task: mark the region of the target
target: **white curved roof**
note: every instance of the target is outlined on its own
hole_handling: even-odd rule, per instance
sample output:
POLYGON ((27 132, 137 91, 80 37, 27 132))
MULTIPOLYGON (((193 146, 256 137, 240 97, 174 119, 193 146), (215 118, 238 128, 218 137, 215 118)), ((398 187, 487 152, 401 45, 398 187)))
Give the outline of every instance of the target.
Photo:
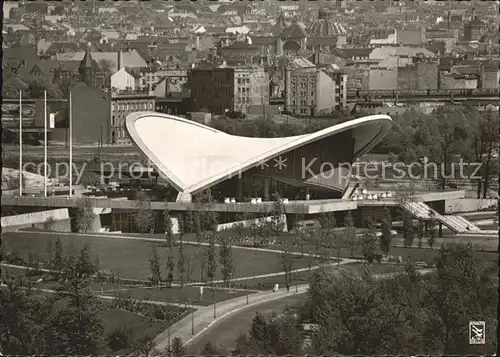
POLYGON ((144 154, 157 166, 160 173, 177 191, 188 193, 202 190, 228 179, 284 153, 315 141, 352 129, 356 142, 354 157, 364 154, 386 135, 391 123, 391 117, 384 115, 373 115, 349 121, 309 134, 291 137, 271 138, 258 138, 233 136, 190 120, 175 116, 154 112, 135 112, 126 117, 126 128, 131 138, 144 154))

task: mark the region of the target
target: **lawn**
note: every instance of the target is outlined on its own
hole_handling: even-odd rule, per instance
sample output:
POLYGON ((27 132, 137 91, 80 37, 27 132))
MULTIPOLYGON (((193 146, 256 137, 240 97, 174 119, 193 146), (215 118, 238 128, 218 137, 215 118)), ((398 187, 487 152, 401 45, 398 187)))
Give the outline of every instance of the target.
MULTIPOLYGON (((144 300, 159 301, 169 303, 186 303, 188 308, 190 304, 205 306, 212 305, 214 300, 213 297, 212 289, 208 287, 204 287, 204 293, 202 298, 200 295, 200 291, 199 287, 190 287, 186 286, 182 288, 175 286, 176 287, 166 288, 138 287, 120 291, 119 293, 108 290, 109 291, 104 290, 104 295, 113 296, 119 294, 125 297, 131 297, 135 299, 144 300)), ((223 290, 215 288, 215 301, 219 302, 247 295, 245 291, 223 290)), ((100 289, 95 292, 100 294, 100 289)), ((251 295, 253 292, 249 292, 251 295)))
MULTIPOLYGON (((430 249, 427 244, 426 240, 422 241, 423 247, 418 249, 418 240, 415 238, 413 247, 405 248, 401 246, 391 248, 389 254, 393 256, 401 256, 405 262, 409 259, 414 262, 420 261, 433 264, 436 258, 439 254, 439 248, 442 241, 449 243, 463 243, 472 242, 477 250, 475 254, 482 260, 496 262, 498 258, 497 247, 497 240, 494 238, 481 237, 477 238, 465 237, 448 237, 446 240, 438 239, 435 245, 435 249, 430 249), (486 251, 480 251, 481 248, 486 251)), ((277 244, 269 247, 269 249, 280 250, 287 248, 291 251, 305 253, 315 253, 315 246, 311 245, 304 245, 302 248, 297 245, 283 245, 277 244)), ((350 249, 342 249, 340 252, 340 258, 351 258, 352 256, 350 249)), ((356 248, 354 251, 354 257, 361 257, 362 253, 360 248, 356 248)), ((329 249, 330 256, 337 257, 337 249, 329 249)), ((392 242, 403 243, 402 239, 396 238, 392 242)))
MULTIPOLYGON (((368 268, 372 274, 377 274, 397 272, 404 270, 404 265, 390 264, 385 263, 381 264, 376 263, 364 265, 360 262, 358 262, 341 265, 339 268, 351 270, 359 274, 364 274, 366 268, 368 268)), ((271 290, 275 284, 279 284, 280 287, 285 287, 286 281, 284 275, 248 280, 248 289, 271 290)), ((292 275, 291 290, 295 289, 296 285, 308 284, 311 276, 314 271, 313 269, 311 272, 307 271, 300 272, 292 275)), ((246 281, 235 283, 236 287, 243 289, 247 287, 246 281)), ((333 265, 324 269, 334 270, 338 269, 337 265, 333 265)))
MULTIPOLYGON (((181 314, 171 321, 158 321, 142 315, 121 309, 115 308, 110 301, 103 301, 102 306, 103 310, 101 315, 104 321, 105 327, 105 334, 104 338, 106 342, 105 350, 101 352, 104 354, 114 352, 107 345, 107 339, 109 334, 116 329, 125 327, 130 328, 131 334, 130 342, 131 346, 140 338, 146 336, 153 338, 167 329, 174 323, 178 321, 191 312, 191 309, 186 310, 183 314, 181 314)), ((59 300, 54 305, 56 311, 64 306, 65 304, 64 300, 59 300)), ((128 348, 119 351, 121 355, 127 355, 132 352, 132 348, 128 348)), ((41 292, 36 295, 48 295, 45 293, 41 292)))
MULTIPOLYGON (((90 247, 93 255, 98 258, 100 269, 116 272, 122 278, 147 280, 149 275, 149 261, 153 248, 157 248, 161 259, 162 268, 165 268, 166 259, 171 248, 165 247, 165 241, 151 242, 113 237, 91 236, 80 234, 69 234, 30 232, 8 232, 3 235, 3 240, 6 244, 7 249, 18 254, 21 258, 28 260, 30 252, 33 260, 48 260, 50 256, 48 246, 59 238, 65 252, 77 252, 87 243, 90 247)), ((235 265, 234 278, 279 272, 283 270, 279 253, 275 253, 252 250, 232 249, 232 255, 235 265)), ((189 261, 188 267, 191 271, 191 281, 199 281, 201 274, 201 266, 200 262, 207 249, 206 246, 186 245, 183 246, 185 254, 189 261)), ((296 257, 293 264, 295 268, 307 267, 308 263, 307 258, 296 257)), ((221 270, 217 269, 216 280, 222 279, 221 270)), ((178 247, 174 247, 172 253, 174 257, 178 255, 178 247)))
MULTIPOLYGON (((131 339, 132 343, 143 336, 148 336, 153 338, 167 329, 172 324, 167 321, 162 322, 156 321, 152 321, 148 318, 131 312, 110 307, 107 307, 103 313, 102 316, 106 326, 106 337, 114 330, 119 327, 128 327, 131 331, 131 339)), ((133 351, 130 349, 119 350, 120 355, 127 355, 133 351)), ((110 348, 106 346, 106 350, 102 353, 112 352, 110 348)))

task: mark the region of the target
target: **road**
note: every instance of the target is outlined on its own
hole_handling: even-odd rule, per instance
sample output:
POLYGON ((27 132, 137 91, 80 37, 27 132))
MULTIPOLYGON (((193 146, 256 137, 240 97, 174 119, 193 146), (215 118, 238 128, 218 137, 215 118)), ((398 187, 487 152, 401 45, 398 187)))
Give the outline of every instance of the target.
POLYGON ((283 312, 286 306, 291 306, 305 300, 306 294, 295 294, 295 290, 291 289, 289 297, 264 303, 245 309, 229 318, 223 319, 214 325, 204 333, 196 337, 187 347, 187 353, 193 355, 199 355, 206 343, 210 341, 218 346, 221 352, 229 353, 235 347, 234 342, 239 335, 247 333, 253 318, 258 311, 266 317, 271 317, 274 311, 278 315, 283 312))
MULTIPOLYGON (((247 333, 253 318, 258 311, 267 317, 272 316, 273 312, 278 315, 284 312, 287 306, 292 306, 298 303, 305 302, 307 290, 302 287, 297 295, 293 288, 284 297, 254 305, 236 312, 225 318, 222 318, 208 327, 203 331, 187 342, 187 353, 193 355, 199 355, 205 344, 210 341, 218 346, 221 353, 230 353, 235 346, 234 343, 237 337, 243 333, 247 333)), ((399 273, 382 273, 373 275, 373 279, 382 279, 394 276, 399 273)), ((421 274, 429 274, 434 269, 418 269, 421 274)))

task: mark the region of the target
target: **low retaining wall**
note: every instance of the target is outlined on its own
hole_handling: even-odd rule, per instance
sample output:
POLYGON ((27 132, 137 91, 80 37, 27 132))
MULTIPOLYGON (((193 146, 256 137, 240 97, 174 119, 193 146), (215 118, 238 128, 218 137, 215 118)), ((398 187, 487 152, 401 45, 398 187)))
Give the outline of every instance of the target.
POLYGON ((45 228, 50 229, 55 231, 70 232, 71 228, 69 213, 67 208, 60 209, 37 212, 3 217, 1 219, 1 224, 3 232, 14 231, 20 229, 33 227, 42 229, 45 228), (50 227, 46 227, 45 224, 51 217, 53 221, 50 227))
MULTIPOLYGON (((246 228, 248 228, 255 224, 259 224, 263 221, 268 222, 272 221, 274 217, 270 216, 271 217, 266 217, 259 219, 254 219, 239 221, 232 222, 228 223, 220 224, 217 227, 217 231, 221 231, 226 230, 233 228, 238 225, 241 224, 246 228)), ((288 231, 286 222, 286 216, 284 213, 281 217, 282 222, 284 222, 283 232, 287 232, 288 231)))
POLYGON ((483 199, 465 198, 460 199, 445 200, 445 213, 447 214, 467 212, 472 212, 487 209, 494 205, 495 207, 498 205, 498 201, 495 199, 483 199))

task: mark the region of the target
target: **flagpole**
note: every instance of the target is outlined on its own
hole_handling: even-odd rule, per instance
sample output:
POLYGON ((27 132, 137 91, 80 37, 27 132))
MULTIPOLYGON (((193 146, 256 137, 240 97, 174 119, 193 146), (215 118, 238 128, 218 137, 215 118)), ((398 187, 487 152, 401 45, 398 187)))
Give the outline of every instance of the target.
POLYGON ((23 184, 22 180, 23 176, 22 171, 22 90, 21 88, 19 95, 19 195, 22 196, 23 192, 23 184))
POLYGON ((69 197, 72 197, 72 166, 73 160, 72 155, 73 157, 72 146, 72 93, 70 89, 69 96, 69 146, 70 144, 69 151, 69 197))
POLYGON ((44 196, 47 197, 47 93, 45 89, 44 96, 44 196))

